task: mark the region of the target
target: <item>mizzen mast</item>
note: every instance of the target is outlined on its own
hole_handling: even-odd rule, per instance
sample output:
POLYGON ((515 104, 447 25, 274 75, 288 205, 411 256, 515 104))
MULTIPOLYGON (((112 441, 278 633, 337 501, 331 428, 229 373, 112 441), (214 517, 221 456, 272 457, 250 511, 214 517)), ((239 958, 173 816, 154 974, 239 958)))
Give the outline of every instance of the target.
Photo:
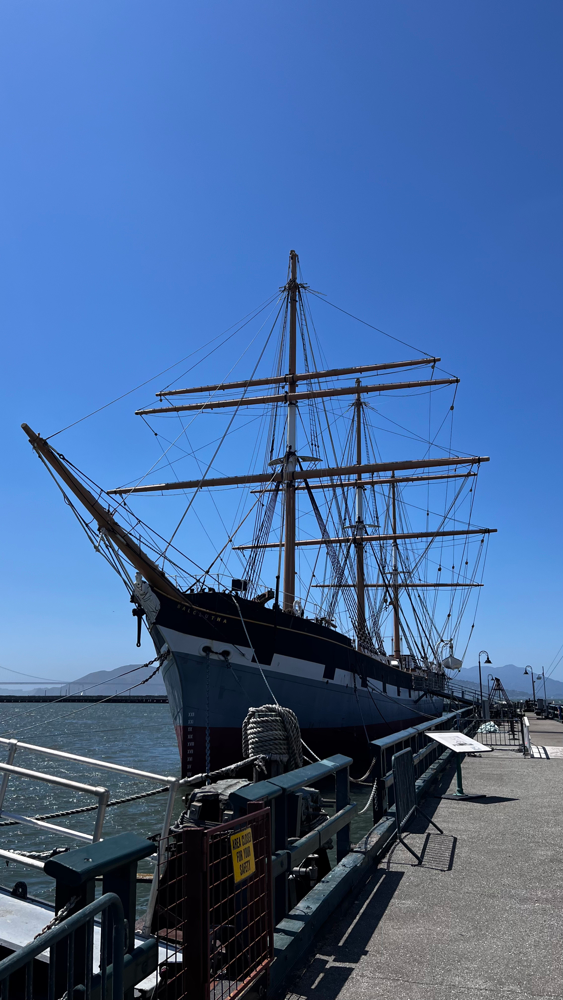
POLYGON ((293 249, 290 253, 290 279, 287 286, 289 294, 289 345, 287 423, 286 453, 284 458, 283 475, 285 502, 284 520, 285 524, 284 549, 283 608, 287 613, 293 611, 295 596, 295 547, 296 525, 296 503, 294 475, 297 463, 296 442, 296 417, 297 401, 291 397, 295 395, 296 381, 297 297, 298 292, 297 273, 298 255, 293 249))

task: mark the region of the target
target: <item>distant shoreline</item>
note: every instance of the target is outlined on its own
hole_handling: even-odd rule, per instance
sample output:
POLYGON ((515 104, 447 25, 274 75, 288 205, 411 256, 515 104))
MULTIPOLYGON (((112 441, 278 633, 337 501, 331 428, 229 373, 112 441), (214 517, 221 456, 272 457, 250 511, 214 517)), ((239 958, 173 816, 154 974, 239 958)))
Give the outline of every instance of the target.
POLYGON ((105 702, 110 703, 155 704, 168 704, 168 695, 146 695, 132 696, 116 694, 112 695, 78 695, 74 694, 66 695, 13 695, 0 693, 0 703, 45 702, 53 703, 57 702, 100 703, 105 702))

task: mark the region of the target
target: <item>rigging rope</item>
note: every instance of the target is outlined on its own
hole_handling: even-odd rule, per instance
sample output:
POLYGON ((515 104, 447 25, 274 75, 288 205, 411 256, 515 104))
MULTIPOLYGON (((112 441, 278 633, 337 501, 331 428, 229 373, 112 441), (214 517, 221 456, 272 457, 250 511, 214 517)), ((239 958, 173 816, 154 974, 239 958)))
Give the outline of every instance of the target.
MULTIPOLYGON (((163 564, 166 557, 167 551, 175 537, 189 510, 199 492, 206 477, 237 415, 250 385, 246 385, 242 393, 241 399, 239 403, 235 408, 227 427, 193 494, 184 512, 172 534, 162 554, 163 564)), ((249 382, 253 378, 261 361, 271 337, 283 306, 281 304, 278 312, 251 374, 249 382)), ((202 412, 206 404, 204 402, 201 409, 196 415, 202 412)), ((258 332, 251 342, 252 345, 262 328, 258 332)), ((247 351, 251 345, 249 343, 247 351)))
MULTIPOLYGON (((92 416, 100 412, 119 401, 158 378, 197 353, 213 342, 226 334, 235 326, 238 328, 221 344, 214 348, 211 353, 218 349, 248 324, 243 322, 249 316, 248 323, 258 315, 272 303, 277 297, 277 292, 273 295, 268 297, 262 305, 253 310, 243 318, 209 341, 181 359, 132 389, 114 399, 59 430, 48 436, 45 440, 49 440, 82 422, 92 416), (242 322, 243 326, 238 327, 242 322)), ((210 355, 207 355, 196 364, 198 364, 210 355)), ((184 377, 181 374, 178 378, 184 377)), ((188 371, 193 369, 193 365, 188 371)))
MULTIPOLYGON (((98 705, 105 703, 116 697, 120 697, 132 690, 146 683, 156 675, 162 664, 170 654, 167 647, 166 651, 141 666, 133 668, 119 675, 114 680, 133 672, 147 667, 158 661, 158 666, 149 676, 137 684, 133 685, 121 692, 110 695, 94 703, 90 703, 82 708, 76 710, 61 717, 57 717, 53 716, 23 730, 26 733, 32 730, 54 721, 60 722, 64 720, 98 705)), ((49 703, 51 705, 59 703, 74 696, 70 693, 49 703)), ((89 690, 93 687, 99 686, 103 681, 88 687, 83 690, 89 690)), ((3 732, 2 736, 8 736, 13 730, 3 732)), ((37 711, 25 714, 33 715, 37 715, 37 711)))

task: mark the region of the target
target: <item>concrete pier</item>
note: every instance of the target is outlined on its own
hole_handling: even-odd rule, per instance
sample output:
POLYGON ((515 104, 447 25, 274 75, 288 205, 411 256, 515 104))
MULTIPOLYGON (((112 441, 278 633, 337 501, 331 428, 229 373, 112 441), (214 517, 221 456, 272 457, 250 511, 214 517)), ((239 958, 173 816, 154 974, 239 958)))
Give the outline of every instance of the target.
POLYGON ((419 815, 409 826, 407 840, 422 857, 421 865, 399 844, 394 843, 357 893, 325 925, 312 950, 291 977, 284 994, 286 1000, 490 1000, 560 1000, 563 996, 563 961, 561 912, 563 901, 563 726, 556 721, 531 719, 531 740, 538 748, 547 747, 547 754, 527 759, 513 751, 501 749, 463 760, 463 775, 465 791, 486 793, 484 800, 444 801, 436 796, 455 789, 455 769, 451 767, 421 806, 445 830, 442 837, 419 815))

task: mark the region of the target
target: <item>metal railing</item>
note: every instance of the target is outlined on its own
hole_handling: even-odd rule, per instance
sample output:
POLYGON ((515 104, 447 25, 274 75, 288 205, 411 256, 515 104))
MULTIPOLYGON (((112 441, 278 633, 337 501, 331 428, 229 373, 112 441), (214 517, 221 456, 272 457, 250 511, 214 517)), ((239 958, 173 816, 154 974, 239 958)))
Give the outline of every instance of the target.
POLYGON ((488 720, 480 720, 474 736, 476 740, 484 745, 501 749, 506 749, 524 752, 526 744, 523 716, 512 714, 508 717, 495 717, 488 720))
POLYGON ((427 736, 428 730, 442 730, 461 729, 466 730, 474 726, 474 707, 468 707, 457 712, 449 713, 440 717, 372 742, 374 757, 372 772, 374 778, 375 792, 373 799, 373 820, 376 824, 394 803, 394 783, 392 765, 392 758, 395 753, 408 748, 412 749, 415 772, 415 778, 419 778, 444 751, 444 747, 427 736))
POLYGON ((73 997, 75 987, 83 987, 85 997, 94 1000, 109 999, 124 1000, 124 970, 125 926, 123 905, 115 893, 107 893, 50 929, 43 932, 34 940, 0 962, 0 1000, 9 1000, 10 994, 30 1000, 40 995, 52 1000, 62 996, 73 997), (99 957, 95 954, 94 921, 100 914, 99 957), (49 951, 49 963, 34 961, 46 951, 49 951), (96 964, 100 972, 93 972, 96 964))
MULTIPOLYGON (((107 788, 93 786, 30 769, 16 767, 13 763, 17 749, 22 749, 60 760, 71 761, 91 768, 109 771, 139 779, 166 783, 169 788, 157 852, 157 863, 151 885, 143 933, 147 936, 153 913, 158 885, 157 872, 163 843, 168 836, 177 792, 181 782, 178 778, 149 772, 68 752, 22 742, 15 739, 0 738, 0 743, 8 747, 7 762, 0 764, 0 773, 4 772, 0 792, 0 816, 29 826, 42 828, 66 837, 96 844, 102 837, 103 826, 110 793, 107 788), (53 785, 98 797, 98 807, 93 835, 19 814, 5 811, 3 807, 9 779, 12 775, 46 782, 53 785)), ((45 863, 10 850, 0 849, 0 857, 17 862, 36 869, 43 869, 45 863)))
MULTIPOLYGON (((0 763, 0 772, 4 772, 0 788, 0 816, 24 824, 45 829, 60 835, 87 842, 97 842, 102 838, 103 826, 110 793, 106 788, 92 786, 68 779, 46 774, 32 769, 17 768, 13 763, 17 750, 26 750, 59 760, 73 762, 91 768, 128 776, 142 780, 162 782, 168 786, 168 794, 156 855, 155 871, 151 884, 142 933, 145 937, 149 935, 158 889, 158 870, 163 857, 171 824, 176 796, 179 789, 204 784, 209 776, 204 774, 182 779, 163 775, 51 748, 0 737, 0 744, 8 747, 7 760, 5 764, 0 763), (99 803, 93 836, 88 834, 31 817, 5 811, 3 805, 11 775, 40 780, 79 792, 98 796, 99 803)), ((0 849, 0 857, 42 871, 45 863, 12 850, 0 849)), ((216 778, 230 772, 231 768, 224 768, 210 776, 216 778)), ((250 765, 259 758, 254 757, 239 764, 250 765)))
POLYGON ((445 684, 444 693, 453 695, 454 697, 462 700, 471 702, 478 705, 480 701, 480 693, 478 688, 473 688, 462 682, 454 680, 448 677, 445 684))
MULTIPOLYGON (((17 749, 22 749, 60 760, 71 761, 93 768, 105 770, 147 780, 165 782, 169 785, 169 793, 166 814, 171 816, 179 779, 172 777, 143 771, 133 768, 46 747, 29 744, 13 739, 0 738, 0 743, 8 746, 7 763, 0 763, 0 772, 5 772, 0 789, 0 815, 20 823, 43 828, 87 842, 96 842, 101 839, 107 804, 110 793, 106 787, 94 786, 30 769, 16 767, 13 763, 17 749), (9 779, 11 775, 34 779, 67 788, 82 793, 97 796, 99 802, 93 835, 52 824, 29 817, 5 811, 3 807, 9 779)), ((12 852, 3 852, 2 856, 11 855, 12 852)))
MULTIPOLYGON (((105 787, 93 786, 31 769, 22 768, 6 763, 0 763, 0 772, 4 772, 4 777, 0 794, 0 815, 15 822, 51 831, 90 843, 100 841, 107 804, 109 798, 109 790, 105 787), (3 802, 8 780, 11 775, 27 778, 91 795, 98 798, 98 806, 93 836, 88 834, 23 815, 3 810, 3 802)), ((9 856, 11 852, 2 851, 2 856, 9 856)))
POLYGON ((272 871, 274 890, 274 923, 280 922, 290 909, 289 903, 288 880, 293 868, 297 866, 336 835, 337 860, 341 861, 350 849, 350 823, 357 810, 356 803, 350 803, 349 786, 349 769, 353 759, 340 755, 335 755, 323 760, 292 771, 242 788, 231 794, 230 798, 235 807, 235 818, 251 812, 259 802, 270 807, 272 814, 272 871), (335 777, 335 813, 302 837, 292 840, 287 836, 290 826, 289 811, 295 808, 300 789, 325 780, 331 776, 335 777))

